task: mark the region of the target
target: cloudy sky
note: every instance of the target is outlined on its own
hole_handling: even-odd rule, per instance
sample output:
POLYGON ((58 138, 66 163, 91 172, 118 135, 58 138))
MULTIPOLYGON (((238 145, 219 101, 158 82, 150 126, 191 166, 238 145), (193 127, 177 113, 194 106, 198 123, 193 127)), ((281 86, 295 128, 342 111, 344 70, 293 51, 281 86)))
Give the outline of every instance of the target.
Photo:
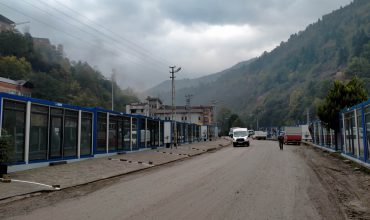
POLYGON ((308 25, 316 21, 324 15, 350 3, 351 0, 172 0, 0 0, 0 13, 17 23, 21 22, 30 21, 30 23, 17 25, 17 28, 22 31, 28 30, 33 36, 49 38, 53 44, 63 44, 66 56, 74 60, 87 61, 109 78, 113 69, 117 70, 117 82, 124 87, 129 86, 138 92, 151 87, 169 78, 169 65, 182 66, 182 71, 176 74, 178 78, 193 78, 217 72, 232 66, 237 63, 260 55, 265 51, 269 51, 288 39, 290 35, 304 29, 308 25))

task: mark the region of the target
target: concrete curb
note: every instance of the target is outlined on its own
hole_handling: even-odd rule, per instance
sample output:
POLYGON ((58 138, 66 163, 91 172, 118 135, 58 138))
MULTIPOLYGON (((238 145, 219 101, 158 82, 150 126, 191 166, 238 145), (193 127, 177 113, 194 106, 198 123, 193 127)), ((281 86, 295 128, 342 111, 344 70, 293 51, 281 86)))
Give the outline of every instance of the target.
MULTIPOLYGON (((8 202, 10 202, 23 199, 25 198, 39 195, 43 193, 48 193, 57 191, 61 191, 77 187, 86 186, 86 185, 115 178, 139 172, 158 167, 167 165, 171 163, 183 161, 196 156, 202 155, 208 152, 212 151, 214 152, 223 148, 231 145, 231 141, 229 143, 225 145, 219 144, 219 147, 215 147, 207 149, 208 150, 201 151, 197 154, 191 155, 181 158, 179 158, 162 163, 158 164, 151 164, 151 166, 149 166, 130 171, 123 173, 118 174, 107 177, 102 178, 95 180, 70 186, 56 190, 54 189, 46 190, 48 189, 37 190, 32 192, 15 195, 2 198, 0 198, 0 202, 5 203, 6 203, 6 200, 12 200, 8 202)), ((109 157, 108 157, 106 158, 111 160, 113 159, 109 157)), ((185 153, 181 155, 185 156, 185 153)), ((155 150, 159 150, 157 149, 152 149, 155 150)))

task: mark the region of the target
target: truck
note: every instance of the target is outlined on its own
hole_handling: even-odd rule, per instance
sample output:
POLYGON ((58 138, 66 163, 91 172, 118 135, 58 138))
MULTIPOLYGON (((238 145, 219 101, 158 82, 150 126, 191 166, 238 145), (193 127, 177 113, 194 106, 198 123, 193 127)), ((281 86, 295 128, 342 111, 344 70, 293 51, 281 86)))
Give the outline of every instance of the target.
POLYGON ((300 145, 302 138, 302 128, 300 127, 285 127, 284 130, 284 144, 288 144, 290 143, 300 145))
POLYGON ((263 131, 255 131, 253 137, 253 139, 262 140, 266 140, 267 138, 267 132, 263 131))

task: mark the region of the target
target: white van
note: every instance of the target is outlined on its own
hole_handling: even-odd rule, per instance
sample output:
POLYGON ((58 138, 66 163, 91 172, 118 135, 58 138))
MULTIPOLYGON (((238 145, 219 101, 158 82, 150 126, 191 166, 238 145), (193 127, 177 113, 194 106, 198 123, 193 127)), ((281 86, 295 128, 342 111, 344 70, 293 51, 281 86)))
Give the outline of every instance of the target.
POLYGON ((248 146, 250 145, 249 138, 249 133, 247 128, 237 128, 233 130, 233 146, 235 147, 239 145, 244 146, 248 146))
POLYGON ((231 127, 229 131, 229 137, 233 138, 232 137, 233 133, 233 130, 238 128, 240 127, 231 127))

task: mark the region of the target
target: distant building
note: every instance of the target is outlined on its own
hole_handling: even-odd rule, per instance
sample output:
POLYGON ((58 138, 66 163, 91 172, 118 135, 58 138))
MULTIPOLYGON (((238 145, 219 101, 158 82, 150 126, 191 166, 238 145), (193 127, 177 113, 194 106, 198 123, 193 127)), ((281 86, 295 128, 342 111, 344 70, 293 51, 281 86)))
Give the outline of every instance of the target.
POLYGON ((129 114, 136 114, 140 115, 149 116, 149 107, 148 103, 143 103, 139 102, 141 103, 132 103, 128 105, 126 105, 126 113, 129 114))
POLYGON ((155 117, 155 111, 161 108, 163 104, 161 100, 159 98, 153 97, 149 97, 146 99, 147 101, 149 111, 148 109, 148 115, 151 117, 155 117))
POLYGON ((14 30, 15 24, 15 22, 14 22, 0 14, 0 32, 6 31, 10 31, 14 30))
POLYGON ((34 37, 32 38, 33 42, 34 45, 38 45, 51 46, 50 40, 47 38, 40 38, 34 37))
POLYGON ((0 78, 0 92, 3 92, 18 95, 22 96, 31 97, 32 87, 33 89, 33 84, 27 81, 23 80, 13 80, 1 77, 0 78))
MULTIPOLYGON (((193 106, 189 107, 183 106, 176 106, 174 113, 174 120, 181 122, 193 123, 201 125, 208 125, 214 123, 213 116, 214 118, 214 107, 206 105, 202 105, 198 106, 193 106)), ((126 105, 126 113, 131 114, 137 114, 146 116, 155 117, 159 118, 163 120, 172 120, 172 106, 167 105, 163 105, 162 101, 158 98, 149 97, 145 100, 148 102, 137 103, 133 103, 129 105, 126 105)))
MULTIPOLYGON (((202 106, 191 106, 190 108, 186 108, 186 106, 177 106, 175 107, 174 116, 174 120, 177 121, 182 122, 193 123, 201 125, 208 125, 214 123, 213 117, 213 113, 214 109, 213 106, 206 106, 200 105, 202 106)), ((160 108, 161 109, 153 110, 153 114, 157 117, 163 120, 171 120, 172 114, 172 106, 164 105, 160 108)))
POLYGON ((51 43, 49 39, 47 38, 34 37, 32 38, 33 42, 33 45, 37 47, 46 48, 50 48, 48 49, 52 50, 62 57, 64 56, 64 49, 63 45, 59 44, 56 46, 52 44, 51 43))

